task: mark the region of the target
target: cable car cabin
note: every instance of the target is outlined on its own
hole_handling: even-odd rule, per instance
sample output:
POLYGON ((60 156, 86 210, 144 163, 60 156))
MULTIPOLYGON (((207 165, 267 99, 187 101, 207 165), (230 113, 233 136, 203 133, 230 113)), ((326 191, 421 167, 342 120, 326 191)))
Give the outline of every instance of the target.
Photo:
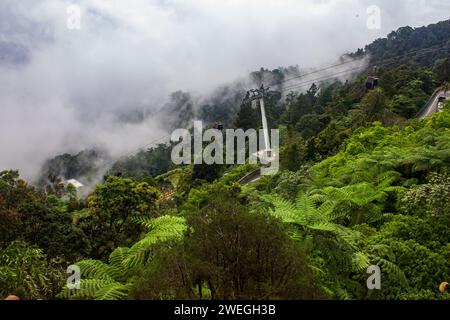
POLYGON ((368 90, 372 90, 374 89, 378 86, 379 80, 378 78, 370 76, 369 78, 368 76, 366 83, 366 87, 368 90))
POLYGON ((218 130, 223 131, 224 127, 222 123, 218 122, 216 122, 215 121, 214 126, 213 128, 218 130))

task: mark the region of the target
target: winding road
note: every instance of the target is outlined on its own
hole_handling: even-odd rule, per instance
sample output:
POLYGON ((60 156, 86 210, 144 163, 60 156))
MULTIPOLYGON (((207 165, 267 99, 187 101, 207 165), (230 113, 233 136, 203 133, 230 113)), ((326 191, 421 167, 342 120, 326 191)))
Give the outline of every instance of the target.
POLYGON ((257 168, 259 169, 253 171, 244 177, 240 180, 239 179, 239 184, 244 185, 248 184, 257 180, 261 177, 261 168, 257 168))
POLYGON ((450 99, 450 91, 446 91, 443 89, 437 89, 433 94, 426 104, 422 109, 417 115, 417 117, 422 119, 427 117, 439 111, 438 107, 439 103, 439 98, 442 97, 446 97, 446 99, 450 99))

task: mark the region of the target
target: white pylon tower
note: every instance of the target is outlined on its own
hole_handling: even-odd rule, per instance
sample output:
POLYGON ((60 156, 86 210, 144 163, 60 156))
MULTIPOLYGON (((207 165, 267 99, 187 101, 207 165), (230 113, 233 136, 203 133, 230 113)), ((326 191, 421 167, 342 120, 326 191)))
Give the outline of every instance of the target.
POLYGON ((262 123, 264 136, 265 146, 265 151, 267 152, 271 150, 269 135, 267 120, 265 111, 264 98, 263 96, 260 100, 260 104, 262 119, 262 123))
POLYGON ((267 119, 265 109, 265 104, 264 99, 270 95, 275 94, 268 89, 270 88, 266 88, 265 89, 263 85, 258 89, 254 89, 249 91, 248 99, 251 101, 253 106, 255 107, 258 100, 260 104, 263 131, 264 141, 265 145, 263 150, 258 153, 258 157, 263 158, 270 161, 273 156, 273 152, 271 146, 269 135, 269 131, 267 119))

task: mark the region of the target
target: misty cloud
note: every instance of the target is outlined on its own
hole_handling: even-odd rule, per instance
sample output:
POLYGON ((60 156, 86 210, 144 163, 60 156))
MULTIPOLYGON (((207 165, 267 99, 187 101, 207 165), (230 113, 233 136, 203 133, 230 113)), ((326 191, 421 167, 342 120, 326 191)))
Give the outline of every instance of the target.
POLYGON ((306 68, 332 63, 344 53, 353 51, 403 25, 420 26, 447 18, 450 6, 447 1, 408 0, 404 1, 310 0, 240 0, 218 1, 196 0, 83 0, 77 1, 35 0, 1 0, 0 8, 0 169, 18 168, 25 177, 33 177, 47 158, 65 152, 77 153, 82 149, 98 146, 105 148, 114 156, 121 155, 164 135, 167 130, 157 116, 160 109, 168 105, 171 93, 181 90, 205 99, 223 83, 230 83, 261 67, 271 68, 294 65, 306 68), (381 30, 370 30, 366 27, 367 7, 374 4, 379 5, 382 11, 381 30), (75 3, 81 7, 81 30, 67 29, 67 6, 75 3))

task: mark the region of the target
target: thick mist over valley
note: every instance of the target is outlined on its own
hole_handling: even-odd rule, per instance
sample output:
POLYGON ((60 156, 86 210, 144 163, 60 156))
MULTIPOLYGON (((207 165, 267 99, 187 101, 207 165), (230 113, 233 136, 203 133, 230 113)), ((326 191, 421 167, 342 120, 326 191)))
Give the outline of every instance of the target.
MULTIPOLYGON (((68 7, 74 1, 21 1, 5 0, 0 3, 0 97, 1 106, 0 127, 0 169, 19 169, 23 177, 35 180, 45 160, 64 153, 77 154, 83 150, 102 149, 101 164, 131 153, 179 126, 187 126, 193 117, 213 122, 208 111, 220 105, 223 110, 230 108, 230 113, 224 112, 219 121, 230 122, 229 114, 235 113, 246 90, 259 86, 276 84, 278 79, 255 79, 250 73, 263 67, 272 70, 284 66, 281 79, 296 76, 339 61, 343 56, 402 25, 418 26, 446 18, 448 5, 432 1, 377 1, 383 11, 381 29, 369 30, 366 26, 368 1, 347 0, 343 1, 229 1, 220 3, 202 0, 194 1, 165 1, 147 0, 119 1, 84 0, 75 2, 81 9, 80 29, 67 29, 68 7)), ((303 78, 301 82, 330 75, 330 71, 303 78)), ((365 65, 362 59, 344 67, 365 65)), ((297 82, 283 84, 288 88, 297 82)), ((293 88, 299 92, 308 88, 293 88)), ((353 76, 347 73, 342 79, 353 76)))

